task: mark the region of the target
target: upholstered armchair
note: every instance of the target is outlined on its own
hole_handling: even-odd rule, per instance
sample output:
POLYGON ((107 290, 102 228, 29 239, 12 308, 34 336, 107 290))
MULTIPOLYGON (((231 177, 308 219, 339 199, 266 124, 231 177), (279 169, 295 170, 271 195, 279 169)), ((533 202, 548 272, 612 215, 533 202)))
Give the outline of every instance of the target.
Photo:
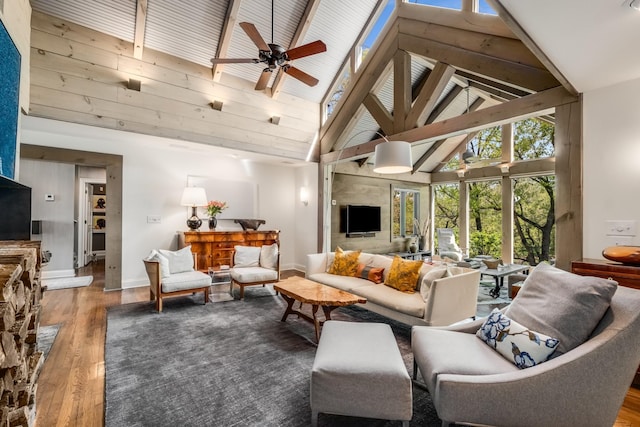
POLYGON ((542 264, 532 272, 514 302, 502 312, 495 311, 487 319, 445 328, 414 327, 412 331, 412 347, 414 355, 414 378, 420 373, 432 397, 436 410, 444 425, 451 423, 500 426, 549 426, 556 425, 609 426, 613 425, 640 361, 640 290, 616 286, 615 282, 597 278, 577 276, 542 264))
POLYGON ((230 291, 232 295, 235 284, 240 288, 239 299, 244 299, 244 288, 247 286, 262 285, 264 286, 269 283, 277 283, 280 279, 280 255, 278 245, 275 243, 270 245, 254 246, 235 246, 232 258, 232 263, 230 271, 231 278, 230 291))
POLYGON ((163 299, 167 297, 203 292, 205 305, 209 299, 209 290, 211 283, 211 279, 209 275, 196 270, 196 254, 191 254, 191 245, 178 251, 158 250, 152 250, 148 257, 143 260, 150 285, 150 300, 155 302, 155 308, 160 313, 163 308, 163 299))

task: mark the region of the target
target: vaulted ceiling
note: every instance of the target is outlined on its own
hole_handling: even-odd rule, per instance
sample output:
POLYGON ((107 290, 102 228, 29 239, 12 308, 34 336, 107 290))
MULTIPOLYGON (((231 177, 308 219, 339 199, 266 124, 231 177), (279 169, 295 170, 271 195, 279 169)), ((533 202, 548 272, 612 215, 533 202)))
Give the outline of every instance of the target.
MULTIPOLYGON (((274 0, 273 16, 270 2, 262 0, 192 0, 186 3, 169 0, 113 0, 106 2, 79 0, 31 0, 34 14, 32 45, 41 59, 32 52, 35 74, 31 114, 194 141, 301 162, 311 153, 314 160, 358 159, 362 165, 369 162, 379 132, 413 142, 414 173, 435 171, 464 145, 477 129, 499 122, 500 104, 521 99, 520 105, 537 103, 550 108, 522 107, 522 117, 541 113, 553 121, 553 102, 563 102, 582 90, 595 88, 595 80, 563 58, 562 48, 569 57, 592 58, 583 51, 570 51, 579 35, 589 31, 579 22, 572 22, 570 32, 562 18, 568 11, 556 2, 544 1, 551 17, 545 21, 531 8, 540 4, 533 0, 489 0, 501 17, 397 2, 390 22, 358 70, 352 69, 352 78, 333 114, 324 122, 320 106, 362 35, 371 26, 387 2, 382 0, 359 0, 355 2, 308 0, 274 0), (320 80, 313 88, 281 72, 273 72, 266 90, 256 94, 253 87, 265 66, 261 64, 230 64, 211 66, 211 58, 249 58, 257 56, 257 48, 238 23, 251 21, 266 42, 273 41, 287 49, 322 39, 328 51, 293 61, 294 66, 320 80), (120 86, 113 96, 102 94, 108 87, 95 88, 95 81, 111 86, 132 75, 144 81, 140 95, 120 86), (466 126, 467 130, 432 131, 427 128, 432 124, 466 126), (222 113, 207 108, 212 101, 225 98, 222 113), (174 99, 174 112, 154 105, 174 99), (116 54, 115 66, 95 60, 116 54), (89 45, 105 52, 85 54, 89 45), (117 103, 124 103, 129 110, 115 112, 117 103), (274 116, 284 117, 277 128, 272 125, 274 116), (471 122, 460 119, 464 114, 475 120, 471 122), (549 91, 564 85, 562 92, 549 91), (479 115, 483 109, 491 119, 479 115)), ((607 72, 612 83, 640 73, 636 56, 626 62, 632 69, 607 72)), ((609 14, 630 29, 627 4, 609 14)), ((606 0, 594 0, 589 6, 605 11, 606 0)), ((594 13, 581 13, 587 24, 594 22, 594 13)), ((565 1, 579 7, 580 0, 565 1)), ((466 9, 475 2, 463 0, 466 9)), ((593 47, 606 51, 601 42, 593 47)))

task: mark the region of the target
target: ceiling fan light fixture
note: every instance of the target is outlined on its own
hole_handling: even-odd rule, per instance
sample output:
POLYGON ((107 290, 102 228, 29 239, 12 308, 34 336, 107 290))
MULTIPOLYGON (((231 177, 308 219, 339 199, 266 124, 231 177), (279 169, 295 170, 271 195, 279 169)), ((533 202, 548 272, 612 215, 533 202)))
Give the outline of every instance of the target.
POLYGON ((471 163, 477 160, 477 158, 474 152, 469 148, 467 148, 467 149, 462 155, 462 159, 465 164, 471 163))
POLYGON ((413 167, 411 149, 411 144, 404 141, 388 141, 375 145, 375 159, 373 172, 383 174, 398 174, 412 171, 413 167))

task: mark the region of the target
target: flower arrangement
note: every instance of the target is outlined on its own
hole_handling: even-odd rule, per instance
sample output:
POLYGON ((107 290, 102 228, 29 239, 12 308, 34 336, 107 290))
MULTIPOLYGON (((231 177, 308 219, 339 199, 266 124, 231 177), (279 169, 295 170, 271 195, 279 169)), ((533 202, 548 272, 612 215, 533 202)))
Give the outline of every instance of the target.
POLYGON ((213 200, 208 202, 206 209, 208 216, 213 217, 214 217, 228 207, 226 203, 227 202, 225 202, 213 200))

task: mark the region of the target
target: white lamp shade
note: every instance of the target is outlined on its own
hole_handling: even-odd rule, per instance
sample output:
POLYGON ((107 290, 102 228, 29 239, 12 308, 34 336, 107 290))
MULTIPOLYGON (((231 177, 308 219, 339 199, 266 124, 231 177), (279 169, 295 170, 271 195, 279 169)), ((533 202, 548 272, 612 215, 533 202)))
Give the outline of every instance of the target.
POLYGON ((376 145, 375 150, 375 161, 373 170, 375 173, 386 174, 396 174, 410 172, 413 168, 411 149, 410 143, 403 141, 388 141, 376 145))
POLYGON ((194 207, 199 206, 207 206, 208 202, 206 194, 204 188, 198 187, 186 187, 183 192, 181 201, 181 205, 186 206, 194 207))

